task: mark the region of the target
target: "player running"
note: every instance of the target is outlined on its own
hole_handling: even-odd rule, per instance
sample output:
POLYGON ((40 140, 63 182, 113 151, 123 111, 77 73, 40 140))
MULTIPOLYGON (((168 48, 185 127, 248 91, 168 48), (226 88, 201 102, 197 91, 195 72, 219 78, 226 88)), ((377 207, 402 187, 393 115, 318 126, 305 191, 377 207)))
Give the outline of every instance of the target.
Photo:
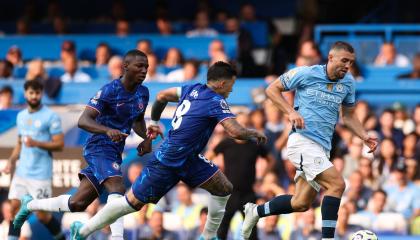
MULTIPOLYGON (((113 81, 103 86, 89 102, 81 116, 78 122, 78 126, 92 134, 84 147, 84 157, 89 165, 78 174, 81 181, 77 191, 74 195, 61 195, 57 197, 39 200, 34 200, 29 196, 25 196, 22 200, 22 206, 14 222, 15 227, 20 228, 30 212, 37 210, 64 212, 77 212, 84 211, 88 205, 94 201, 105 188, 109 194, 107 201, 122 197, 125 192, 120 166, 122 162, 122 154, 125 143, 125 139, 133 128, 134 132, 145 140, 138 147, 140 155, 151 151, 151 140, 146 137, 146 128, 144 120, 144 115, 149 99, 149 92, 147 88, 141 85, 146 76, 148 65, 147 57, 143 52, 136 50, 131 50, 124 56, 124 75, 119 79, 113 81)), ((123 239, 123 219, 119 219, 111 225, 112 239, 123 239)))
POLYGON ((340 107, 344 124, 366 143, 372 153, 377 147, 377 139, 368 135, 360 122, 354 114, 355 96, 354 80, 351 74, 347 73, 349 69, 356 59, 353 48, 350 44, 343 42, 335 42, 329 52, 327 65, 316 65, 309 67, 299 67, 291 70, 281 76, 278 81, 273 82, 266 90, 267 95, 276 105, 280 109, 288 115, 293 127, 288 140, 287 153, 289 159, 297 169, 295 178, 296 184, 296 195, 281 195, 262 205, 250 203, 245 204, 245 217, 242 230, 243 239, 248 239, 252 230, 259 218, 274 215, 305 211, 310 207, 321 187, 325 188, 325 194, 321 205, 322 219, 322 239, 334 239, 338 211, 345 184, 343 178, 337 171, 329 160, 332 136, 339 117, 340 107), (282 96, 282 92, 297 89, 293 109, 282 96))
POLYGON ((207 220, 201 239, 216 239, 217 230, 224 215, 225 207, 233 188, 226 176, 212 163, 200 154, 207 143, 216 125, 220 122, 232 138, 244 140, 255 139, 258 143, 267 141, 265 135, 254 130, 243 128, 236 120, 225 100, 229 95, 236 79, 236 72, 229 63, 217 62, 209 68, 207 76, 207 84, 186 85, 181 88, 171 88, 161 91, 158 95, 152 109, 152 119, 154 123, 149 129, 151 134, 155 135, 160 132, 157 121, 159 121, 161 114, 168 102, 179 102, 172 121, 172 127, 167 137, 154 155, 154 159, 149 162, 124 198, 120 198, 109 203, 84 225, 79 222, 73 223, 71 229, 72 239, 83 239, 93 232, 114 221, 121 216, 140 210, 146 203, 155 203, 181 180, 191 187, 200 187, 208 191, 211 195, 207 220))

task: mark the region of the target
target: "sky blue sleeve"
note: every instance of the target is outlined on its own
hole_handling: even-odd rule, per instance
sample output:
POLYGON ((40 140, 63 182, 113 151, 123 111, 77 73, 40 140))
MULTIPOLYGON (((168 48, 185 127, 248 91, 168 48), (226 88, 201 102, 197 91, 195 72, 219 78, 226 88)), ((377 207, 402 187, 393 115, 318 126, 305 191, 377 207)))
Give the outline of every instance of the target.
POLYGON ((349 86, 349 90, 346 96, 343 100, 342 105, 349 107, 351 107, 355 105, 355 86, 354 81, 353 79, 349 86))
POLYGON ((50 119, 49 126, 49 132, 52 136, 53 135, 59 134, 63 132, 62 130, 61 121, 60 117, 55 113, 53 113, 50 119))
POLYGON ((294 68, 283 74, 279 77, 279 79, 286 90, 291 90, 296 89, 303 85, 310 68, 306 66, 302 66, 304 67, 300 67, 294 68))
POLYGON ((16 122, 18 131, 18 135, 20 136, 24 135, 23 134, 22 124, 20 124, 22 121, 22 112, 19 112, 16 118, 16 122))
POLYGON ((87 105, 87 106, 96 110, 100 113, 102 113, 105 106, 109 100, 109 96, 108 96, 110 92, 108 85, 106 85, 100 89, 90 100, 87 105))
POLYGON ((209 109, 208 109, 210 117, 216 118, 217 121, 220 122, 228 118, 235 118, 235 116, 231 111, 229 106, 225 99, 219 98, 214 98, 210 100, 209 109))

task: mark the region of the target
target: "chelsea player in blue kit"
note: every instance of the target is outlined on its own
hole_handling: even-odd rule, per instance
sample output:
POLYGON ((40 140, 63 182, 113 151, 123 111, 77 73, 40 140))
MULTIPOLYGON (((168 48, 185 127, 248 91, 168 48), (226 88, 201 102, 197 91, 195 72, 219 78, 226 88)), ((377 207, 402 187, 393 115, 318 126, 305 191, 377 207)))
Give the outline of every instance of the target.
POLYGON ((149 128, 149 133, 153 137, 161 133, 157 123, 165 107, 168 102, 178 102, 178 106, 172 121, 172 128, 162 144, 154 154, 154 159, 148 162, 140 175, 124 198, 120 198, 106 204, 96 215, 83 225, 79 222, 73 222, 71 232, 75 239, 83 239, 96 230, 100 229, 123 215, 140 210, 146 203, 155 203, 181 180, 191 187, 200 187, 211 193, 211 197, 206 225, 201 237, 203 239, 216 239, 217 230, 223 217, 226 204, 232 190, 233 186, 222 172, 218 170, 218 167, 209 161, 200 154, 207 143, 216 125, 220 122, 233 138, 244 140, 256 139, 257 142, 266 142, 265 135, 254 130, 244 128, 236 121, 235 117, 231 112, 225 99, 229 96, 236 78, 236 72, 229 63, 217 62, 209 68, 207 75, 207 84, 186 85, 181 88, 172 88, 161 91, 158 95, 152 109, 152 118, 154 122, 149 128))
MULTIPOLYGON (((125 139, 130 133, 131 129, 145 140, 139 146, 139 154, 142 155, 151 151, 151 139, 147 139, 144 115, 149 99, 149 90, 141 84, 146 76, 148 65, 147 57, 143 52, 136 50, 130 50, 124 57, 124 75, 119 79, 114 80, 102 87, 90 101, 81 116, 78 123, 80 128, 92 133, 84 147, 84 158, 89 165, 79 173, 80 183, 78 190, 74 195, 63 195, 53 198, 38 200, 33 200, 29 197, 22 199, 22 207, 14 224, 19 228, 31 211, 38 210, 63 212, 67 211, 76 212, 82 211, 99 196, 104 188, 108 191, 108 201, 122 197, 125 193, 120 166, 122 162, 121 154, 124 148, 125 139)), ((110 225, 113 239, 123 239, 123 218, 110 225)))
POLYGON ((354 80, 351 74, 347 73, 355 59, 353 47, 349 44, 344 42, 337 42, 330 48, 327 65, 316 65, 309 67, 298 67, 284 74, 267 88, 266 93, 276 106, 286 114, 293 125, 287 144, 287 157, 297 169, 295 178, 296 184, 295 195, 281 195, 260 206, 249 202, 245 206, 245 217, 242 230, 243 239, 248 239, 252 230, 259 218, 274 215, 306 211, 311 205, 321 187, 325 188, 325 192, 321 207, 322 219, 322 239, 334 239, 338 208, 345 188, 344 179, 333 166, 329 159, 332 138, 341 108, 343 122, 353 133, 362 139, 372 153, 377 147, 377 139, 368 135, 360 122, 354 114, 355 96, 354 80), (296 89, 294 108, 288 104, 281 94, 283 91, 287 91, 296 89))
MULTIPOLYGON (((53 151, 61 151, 64 146, 64 137, 59 116, 46 106, 41 103, 43 92, 43 85, 39 82, 34 80, 25 82, 24 87, 24 91, 25 98, 28 104, 27 108, 19 112, 17 117, 18 141, 3 172, 10 173, 15 168, 16 160, 19 160, 9 191, 9 199, 11 200, 12 214, 15 215, 20 205, 20 199, 27 194, 36 199, 41 199, 51 197, 52 191, 52 167, 53 163, 52 154, 53 151)), ((59 221, 53 217, 50 213, 37 211, 36 215, 39 221, 44 224, 51 234, 58 240, 65 239, 61 231, 61 225, 59 221)), ((9 240, 18 239, 20 234, 20 228, 16 229, 10 223, 8 237, 9 240)))

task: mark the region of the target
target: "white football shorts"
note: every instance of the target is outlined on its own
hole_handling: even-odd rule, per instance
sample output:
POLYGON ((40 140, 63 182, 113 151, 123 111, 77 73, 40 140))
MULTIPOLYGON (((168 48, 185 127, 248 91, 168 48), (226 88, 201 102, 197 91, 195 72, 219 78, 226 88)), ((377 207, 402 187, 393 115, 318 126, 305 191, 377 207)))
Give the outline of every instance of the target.
POLYGON ((30 179, 19 177, 21 176, 14 175, 9 190, 8 199, 16 199, 20 200, 23 196, 27 194, 31 195, 34 199, 38 199, 49 198, 52 196, 52 180, 44 180, 30 179))

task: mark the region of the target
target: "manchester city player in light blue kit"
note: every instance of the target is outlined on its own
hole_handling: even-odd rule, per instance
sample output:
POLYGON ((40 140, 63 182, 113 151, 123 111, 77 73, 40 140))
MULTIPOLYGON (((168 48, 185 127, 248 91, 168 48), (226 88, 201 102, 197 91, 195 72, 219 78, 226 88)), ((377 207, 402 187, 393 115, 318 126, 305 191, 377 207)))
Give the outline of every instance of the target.
MULTIPOLYGON (((52 193, 52 166, 53 161, 51 151, 61 151, 64 146, 64 137, 62 131, 60 119, 57 114, 47 107, 41 104, 43 85, 39 82, 35 80, 33 81, 27 81, 24 85, 24 91, 25 98, 28 104, 27 108, 19 112, 17 116, 18 140, 17 144, 12 153, 4 170, 5 173, 10 173, 15 168, 16 162, 19 159, 11 184, 8 197, 11 201, 13 215, 15 215, 20 206, 20 199, 27 194, 36 199, 42 199, 51 197, 52 193)), ((60 222, 53 217, 50 213, 42 212, 35 212, 38 218, 48 229, 55 239, 64 239, 64 235, 62 235, 60 222)), ((13 224, 10 224, 9 231, 9 240, 18 238, 20 234, 20 228, 13 228, 13 224)))
POLYGON ((266 216, 306 211, 310 207, 321 187, 325 188, 325 194, 321 205, 322 219, 322 239, 334 239, 338 211, 345 184, 343 178, 333 166, 329 159, 332 138, 341 108, 343 122, 353 133, 362 139, 372 153, 377 147, 377 139, 368 135, 354 114, 355 94, 354 79, 348 71, 355 60, 354 48, 349 44, 344 42, 335 42, 329 52, 327 65, 316 65, 308 67, 299 67, 291 70, 281 76, 266 89, 266 93, 276 106, 286 114, 293 125, 287 144, 287 156, 296 168, 296 186, 295 195, 281 195, 262 205, 250 203, 245 204, 245 218, 242 230, 243 239, 248 239, 253 228, 260 218, 266 216), (294 107, 290 106, 282 96, 282 91, 296 90, 294 107))
POLYGON ((79 222, 72 223, 71 231, 73 239, 83 239, 93 232, 114 221, 123 215, 140 210, 147 203, 155 203, 181 180, 191 187, 200 187, 211 193, 207 221, 201 239, 216 239, 217 230, 223 218, 226 204, 232 190, 232 185, 223 173, 217 167, 200 154, 206 145, 216 125, 220 123, 233 138, 244 140, 254 139, 258 142, 266 142, 265 135, 254 130, 244 128, 236 121, 235 116, 231 112, 225 99, 229 96, 236 78, 236 72, 230 64, 222 62, 217 62, 209 68, 207 75, 207 84, 186 85, 181 88, 172 88, 164 90, 157 94, 157 98, 152 108, 152 118, 154 122, 149 128, 149 132, 153 137, 160 132, 157 122, 160 118, 161 114, 168 102, 178 102, 178 106, 172 121, 172 127, 167 137, 154 154, 154 159, 147 163, 141 174, 132 186, 125 198, 119 198, 109 203, 84 225, 79 222))

